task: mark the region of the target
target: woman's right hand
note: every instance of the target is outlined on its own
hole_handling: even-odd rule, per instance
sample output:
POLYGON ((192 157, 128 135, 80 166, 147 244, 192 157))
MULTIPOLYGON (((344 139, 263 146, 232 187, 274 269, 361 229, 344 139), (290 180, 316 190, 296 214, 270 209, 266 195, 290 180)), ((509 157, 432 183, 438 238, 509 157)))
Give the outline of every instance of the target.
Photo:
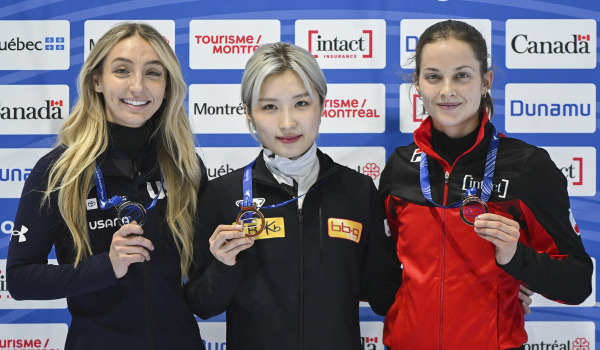
POLYGON ((150 260, 150 251, 155 250, 152 242, 142 236, 143 232, 142 228, 134 221, 121 227, 118 231, 114 233, 110 248, 109 255, 112 266, 116 277, 121 278, 127 273, 129 266, 133 263, 142 262, 150 260))
POLYGON ((227 265, 232 266, 236 264, 236 257, 239 252, 252 246, 254 242, 254 237, 246 237, 242 229, 242 225, 219 225, 215 230, 209 240, 210 246, 210 250, 216 259, 227 265))

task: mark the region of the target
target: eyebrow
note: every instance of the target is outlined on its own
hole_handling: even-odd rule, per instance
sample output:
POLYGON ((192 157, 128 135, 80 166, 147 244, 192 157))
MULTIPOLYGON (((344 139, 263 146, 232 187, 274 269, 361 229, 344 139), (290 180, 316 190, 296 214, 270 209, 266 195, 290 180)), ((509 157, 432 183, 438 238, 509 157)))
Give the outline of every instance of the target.
MULTIPOLYGON (((129 59, 121 57, 117 57, 112 61, 113 63, 119 61, 125 62, 131 64, 134 62, 129 59)), ((158 60, 154 60, 152 61, 147 62, 143 65, 157 65, 164 66, 162 62, 158 60)))
MULTIPOLYGON (((470 66, 466 65, 467 66, 461 66, 454 69, 456 71, 461 70, 467 68, 472 70, 476 70, 470 66)), ((428 70, 436 72, 439 72, 440 70, 436 68, 428 67, 426 67, 422 70, 428 70)))
MULTIPOLYGON (((302 93, 292 96, 292 100, 293 99, 304 97, 309 96, 311 95, 307 92, 303 92, 305 93, 302 93)), ((259 101, 275 101, 279 100, 276 98, 272 98, 266 97, 264 98, 259 98, 259 101)))

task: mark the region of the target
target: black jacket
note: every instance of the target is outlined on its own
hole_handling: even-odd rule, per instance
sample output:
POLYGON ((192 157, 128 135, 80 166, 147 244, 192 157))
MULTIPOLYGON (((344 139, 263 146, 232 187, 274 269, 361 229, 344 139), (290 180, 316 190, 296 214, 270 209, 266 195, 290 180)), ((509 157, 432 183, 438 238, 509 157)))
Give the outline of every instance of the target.
MULTIPOLYGON (((375 187, 370 178, 333 162, 328 156, 318 151, 320 170, 315 189, 307 194, 301 211, 296 201, 278 208, 261 210, 267 219, 267 231, 258 236, 253 246, 238 255, 237 265, 230 267, 213 258, 209 250, 208 239, 219 224, 233 224, 239 211, 235 201, 242 199, 242 169, 210 181, 200 200, 200 240, 196 256, 197 270, 186 290, 186 295, 195 313, 205 319, 227 311, 227 346, 228 350, 245 349, 361 349, 359 322, 359 300, 367 300, 376 313, 384 314, 393 302, 395 293, 400 283, 401 271, 391 241, 384 233, 384 217, 383 208, 375 187), (335 238, 330 236, 340 230, 351 231, 346 225, 362 224, 360 238, 335 238), (342 221, 330 221, 331 217, 342 221)), ((253 198, 265 198, 264 206, 283 202, 297 195, 276 181, 266 166, 261 153, 253 166, 253 198)))
MULTIPOLYGON (((155 248, 150 254, 151 260, 144 263, 133 263, 124 278, 116 279, 108 254, 113 235, 118 229, 115 209, 100 210, 93 202, 97 197, 96 187, 92 186, 88 198, 87 223, 93 255, 83 259, 75 269, 72 237, 58 210, 56 195, 52 196, 49 206, 45 205, 40 209, 40 202, 47 183, 49 168, 66 148, 58 147, 39 160, 26 181, 15 219, 15 228, 27 227, 25 242, 11 236, 7 265, 7 286, 14 299, 54 299, 66 297, 72 320, 64 349, 203 349, 196 320, 185 301, 181 281, 180 257, 165 219, 166 195, 161 193, 156 207, 148 212, 148 219, 143 228, 145 237, 152 241, 155 248), (47 258, 54 244, 59 266, 47 265, 47 258)), ((109 198, 115 195, 123 195, 146 206, 159 194, 160 183, 155 144, 143 150, 137 162, 130 161, 124 153, 116 149, 108 149, 100 163, 109 198)))

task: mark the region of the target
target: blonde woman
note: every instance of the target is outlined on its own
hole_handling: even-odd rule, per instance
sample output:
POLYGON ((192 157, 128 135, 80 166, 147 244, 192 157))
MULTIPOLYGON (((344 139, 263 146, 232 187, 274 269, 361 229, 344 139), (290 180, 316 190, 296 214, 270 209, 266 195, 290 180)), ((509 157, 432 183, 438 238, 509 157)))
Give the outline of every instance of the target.
POLYGON ((78 81, 80 97, 58 136, 58 146, 39 161, 26 181, 15 220, 23 235, 11 237, 7 266, 8 289, 14 299, 53 299, 66 297, 72 318, 64 349, 203 349, 196 320, 183 299, 183 284, 193 257, 193 234, 198 192, 203 175, 203 167, 195 153, 192 132, 182 104, 187 90, 176 56, 161 35, 150 26, 137 23, 123 23, 109 30, 97 43, 84 63, 78 81), (48 256, 54 244, 59 265, 48 265, 48 256))

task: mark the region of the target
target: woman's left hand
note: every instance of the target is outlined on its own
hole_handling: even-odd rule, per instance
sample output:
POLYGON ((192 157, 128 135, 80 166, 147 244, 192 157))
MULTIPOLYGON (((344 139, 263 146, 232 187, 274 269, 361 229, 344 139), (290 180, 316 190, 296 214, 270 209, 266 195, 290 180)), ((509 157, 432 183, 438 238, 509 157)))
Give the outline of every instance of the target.
POLYGON ((520 235, 519 228, 520 228, 519 224, 515 221, 499 215, 489 213, 485 213, 478 216, 475 221, 475 227, 474 229, 478 236, 494 244, 496 248, 495 258, 499 265, 504 265, 511 261, 516 251, 518 242, 520 235))

